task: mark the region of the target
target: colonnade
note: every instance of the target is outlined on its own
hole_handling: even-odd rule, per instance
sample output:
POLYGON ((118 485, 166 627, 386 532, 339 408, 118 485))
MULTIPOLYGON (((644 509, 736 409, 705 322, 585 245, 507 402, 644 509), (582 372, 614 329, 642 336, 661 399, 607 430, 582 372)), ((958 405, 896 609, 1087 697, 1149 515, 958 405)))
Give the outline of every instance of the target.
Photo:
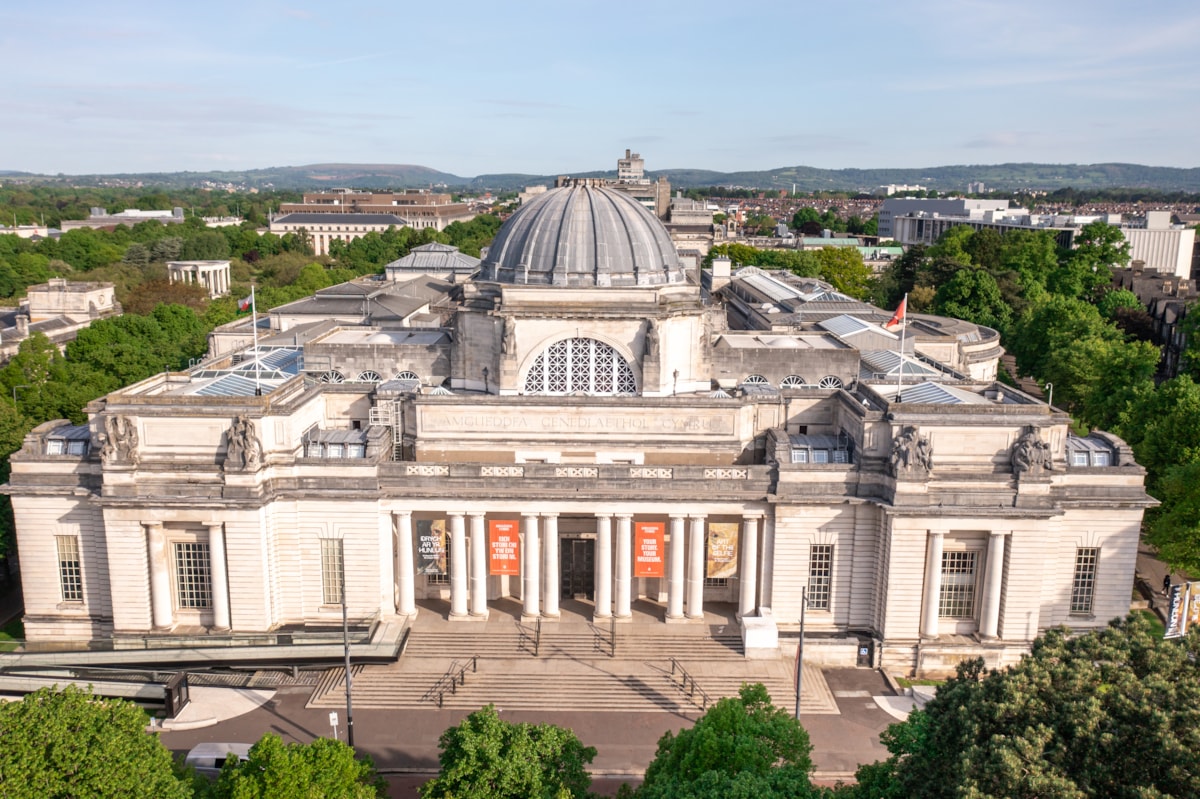
POLYGON ((208 292, 210 297, 214 298, 227 295, 230 290, 230 266, 228 262, 201 263, 183 262, 169 262, 168 267, 169 282, 173 283, 177 281, 189 284, 201 284, 208 292))
MULTIPOLYGON (((595 515, 594 616, 598 619, 631 619, 634 594, 634 513, 600 513, 595 515)), ((522 513, 521 518, 521 596, 523 617, 554 619, 560 617, 561 574, 558 513, 522 513)), ((667 553, 664 574, 667 584, 666 619, 672 621, 703 619, 706 558, 706 516, 702 514, 670 514, 667 553)), ((450 616, 453 620, 487 617, 488 556, 485 512, 446 512, 450 554, 450 616)), ((392 518, 396 541, 397 613, 410 616, 416 612, 416 574, 413 561, 414 531, 412 511, 393 511, 392 518)), ((762 512, 743 514, 738 565, 739 588, 739 615, 751 615, 757 610, 759 560, 758 537, 762 512)))
MULTIPOLYGON (((163 523, 155 521, 141 523, 146 533, 150 580, 151 619, 154 630, 168 630, 174 625, 174 616, 168 546, 163 523)), ((231 627, 228 570, 226 561, 224 528, 222 522, 206 522, 207 534, 206 539, 209 549, 209 570, 213 619, 212 629, 219 632, 228 631, 231 627)))

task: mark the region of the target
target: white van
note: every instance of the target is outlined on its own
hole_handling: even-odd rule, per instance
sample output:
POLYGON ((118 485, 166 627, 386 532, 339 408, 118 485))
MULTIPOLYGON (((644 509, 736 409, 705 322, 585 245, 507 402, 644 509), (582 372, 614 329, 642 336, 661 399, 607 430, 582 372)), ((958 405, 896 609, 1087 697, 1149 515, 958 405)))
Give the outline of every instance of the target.
POLYGON ((185 759, 185 765, 194 768, 197 773, 215 779, 220 773, 226 761, 232 757, 242 761, 247 760, 252 744, 244 743, 210 743, 198 744, 189 751, 185 759))

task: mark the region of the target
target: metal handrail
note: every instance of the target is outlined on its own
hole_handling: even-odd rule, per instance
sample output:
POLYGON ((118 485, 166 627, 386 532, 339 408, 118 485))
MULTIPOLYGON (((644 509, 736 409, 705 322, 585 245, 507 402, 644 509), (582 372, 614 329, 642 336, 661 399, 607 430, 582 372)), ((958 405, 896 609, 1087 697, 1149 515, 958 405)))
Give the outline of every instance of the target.
POLYGON ((540 653, 540 641, 542 630, 542 620, 539 616, 536 621, 534 645, 534 658, 539 657, 540 653))
POLYGON ((473 673, 477 673, 477 665, 478 655, 472 655, 469 662, 459 666, 458 661, 454 661, 449 669, 427 693, 425 697, 429 697, 436 693, 438 708, 442 708, 446 691, 456 694, 458 685, 465 685, 465 674, 469 667, 473 673), (445 684, 449 679, 449 685, 445 684))
POLYGON ((681 676, 681 681, 679 685, 680 690, 686 693, 695 705, 696 704, 695 693, 699 692, 703 700, 700 706, 701 710, 706 710, 711 701, 709 696, 696 682, 695 678, 687 672, 679 662, 673 657, 670 658, 671 668, 671 676, 672 682, 677 671, 681 676), (688 685, 690 681, 690 690, 688 685))
POLYGON ((616 637, 615 633, 616 629, 616 618, 615 615, 610 617, 610 657, 615 658, 616 656, 616 637))

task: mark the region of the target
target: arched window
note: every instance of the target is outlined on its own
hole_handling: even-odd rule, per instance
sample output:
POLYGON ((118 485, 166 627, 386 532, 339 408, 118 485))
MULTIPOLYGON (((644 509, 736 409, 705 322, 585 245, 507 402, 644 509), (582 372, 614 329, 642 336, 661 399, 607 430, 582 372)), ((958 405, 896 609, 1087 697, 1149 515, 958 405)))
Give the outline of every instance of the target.
POLYGON ((824 376, 818 384, 819 388, 828 389, 840 389, 843 385, 841 380, 835 376, 824 376))
POLYGON ((395 380, 412 380, 419 381, 420 379, 418 375, 411 371, 401 371, 395 375, 395 380))
POLYGON ((787 389, 802 388, 806 383, 804 378, 798 375, 787 375, 781 382, 781 388, 787 389))
POLYGON ((345 378, 343 374, 336 370, 331 370, 324 373, 319 377, 319 381, 325 383, 341 383, 345 382, 345 378))
POLYGON ((769 381, 764 376, 757 374, 753 374, 746 377, 742 382, 743 385, 770 385, 769 381))
POLYGON ((358 382, 378 383, 383 381, 379 373, 371 370, 367 370, 359 374, 358 378, 358 382))
POLYGON ((580 392, 596 395, 635 394, 637 387, 632 368, 613 347, 598 340, 586 338, 571 338, 555 342, 538 355, 528 370, 524 384, 524 392, 528 394, 543 394, 562 395, 580 392))

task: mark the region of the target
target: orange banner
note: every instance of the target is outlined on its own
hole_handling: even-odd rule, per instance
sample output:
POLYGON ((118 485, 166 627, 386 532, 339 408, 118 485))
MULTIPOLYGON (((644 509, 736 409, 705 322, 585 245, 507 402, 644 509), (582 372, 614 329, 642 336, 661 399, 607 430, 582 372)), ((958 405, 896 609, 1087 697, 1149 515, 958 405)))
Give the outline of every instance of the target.
POLYGON ((660 578, 664 576, 664 522, 640 522, 635 525, 634 577, 641 577, 660 578))
POLYGON ((490 520, 489 525, 489 546, 490 564, 489 575, 520 575, 520 555, 519 522, 514 520, 490 520))
POLYGON ((713 523, 708 524, 706 571, 705 577, 712 578, 727 579, 735 576, 737 572, 737 556, 739 529, 738 523, 713 523))

